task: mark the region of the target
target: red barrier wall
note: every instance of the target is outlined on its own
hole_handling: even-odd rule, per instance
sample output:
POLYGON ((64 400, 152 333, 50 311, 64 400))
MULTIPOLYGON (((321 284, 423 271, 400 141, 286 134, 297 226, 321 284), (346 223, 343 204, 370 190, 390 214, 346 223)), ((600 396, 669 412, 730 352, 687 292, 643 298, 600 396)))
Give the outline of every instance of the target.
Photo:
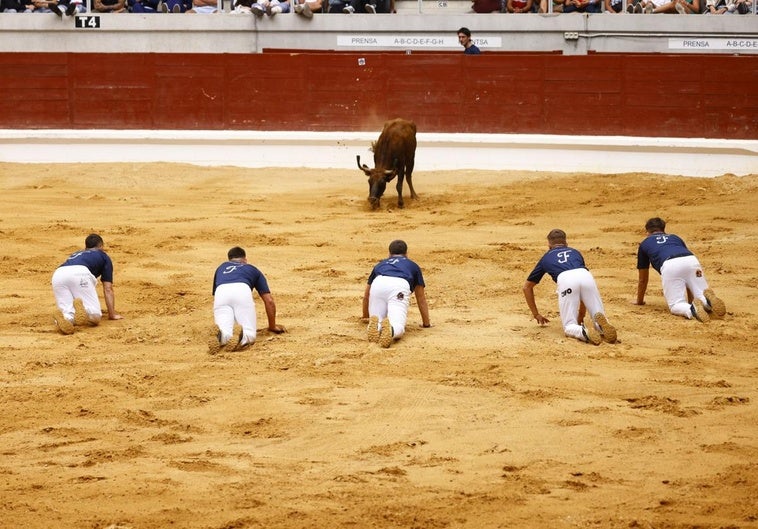
POLYGON ((653 136, 758 139, 758 56, 690 55, 596 55, 514 54, 490 53, 474 57, 456 53, 391 53, 281 52, 258 54, 159 54, 16 53, 0 55, 0 128, 282 130, 335 131, 377 131, 385 119, 398 116, 414 119, 423 132, 462 132, 653 136))

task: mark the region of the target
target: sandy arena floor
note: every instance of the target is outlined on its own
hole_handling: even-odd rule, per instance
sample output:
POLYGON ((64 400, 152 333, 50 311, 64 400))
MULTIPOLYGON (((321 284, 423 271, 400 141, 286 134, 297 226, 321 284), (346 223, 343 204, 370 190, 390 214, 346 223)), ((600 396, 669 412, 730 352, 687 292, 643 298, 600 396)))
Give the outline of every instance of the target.
POLYGON ((2 241, 0 319, 0 447, 0 526, 7 528, 163 529, 332 528, 745 528, 758 526, 758 232, 758 176, 705 178, 470 171, 417 172, 414 185, 421 198, 398 211, 393 187, 388 189, 379 212, 368 210, 366 178, 357 170, 207 168, 168 164, 0 165, 2 241), (564 228, 594 273, 622 343, 594 347, 562 336, 552 280, 537 286, 538 307, 552 321, 544 328, 532 321, 520 287, 546 247, 545 234, 554 227, 564 228), (703 324, 669 315, 654 271, 645 307, 634 306, 636 250, 650 216, 662 216, 699 256, 712 287, 727 302, 727 318, 703 324), (250 261, 267 275, 286 335, 267 334, 262 304, 258 299, 259 341, 248 351, 209 356, 206 345, 212 322, 211 275, 233 245, 246 247, 250 261), (411 305, 407 336, 387 350, 367 342, 360 304, 368 272, 395 237, 407 240, 410 254, 424 269, 433 328, 422 330, 416 305, 411 305), (93 230, 100 233, 115 264, 116 306, 125 319, 63 336, 52 325, 51 273, 93 230))

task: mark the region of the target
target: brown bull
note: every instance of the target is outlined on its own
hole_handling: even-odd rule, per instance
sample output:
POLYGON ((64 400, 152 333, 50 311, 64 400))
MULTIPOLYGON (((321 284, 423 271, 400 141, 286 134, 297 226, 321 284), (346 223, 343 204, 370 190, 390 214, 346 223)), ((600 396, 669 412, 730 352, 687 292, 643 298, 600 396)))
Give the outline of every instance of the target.
POLYGON ((398 118, 386 122, 377 141, 372 144, 372 149, 374 153, 374 169, 369 168, 366 164, 360 164, 360 155, 357 156, 358 167, 369 177, 369 195, 368 199, 373 210, 380 207, 380 199, 385 190, 387 183, 397 176, 398 207, 403 209, 404 203, 402 195, 403 181, 407 178, 408 185, 413 199, 418 198, 412 183, 412 174, 414 166, 416 143, 416 126, 414 122, 398 118))

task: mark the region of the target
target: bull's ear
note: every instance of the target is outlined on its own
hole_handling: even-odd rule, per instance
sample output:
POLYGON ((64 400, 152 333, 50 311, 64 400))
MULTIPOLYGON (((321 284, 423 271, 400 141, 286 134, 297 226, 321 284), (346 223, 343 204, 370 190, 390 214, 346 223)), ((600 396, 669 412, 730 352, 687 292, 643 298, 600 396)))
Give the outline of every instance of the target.
POLYGON ((397 173, 396 170, 389 170, 389 169, 384 171, 384 178, 385 182, 389 182, 395 177, 397 173))

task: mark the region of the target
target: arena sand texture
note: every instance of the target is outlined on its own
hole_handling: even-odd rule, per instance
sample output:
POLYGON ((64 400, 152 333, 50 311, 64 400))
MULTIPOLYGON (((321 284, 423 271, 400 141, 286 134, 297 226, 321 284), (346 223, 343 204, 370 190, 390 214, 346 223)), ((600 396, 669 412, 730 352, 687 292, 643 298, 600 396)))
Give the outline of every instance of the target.
POLYGON ((745 528, 758 526, 758 231, 758 176, 705 178, 670 177, 648 174, 605 175, 467 171, 417 172, 414 184, 421 198, 398 211, 392 186, 378 211, 368 210, 366 178, 358 170, 250 169, 163 164, 0 165, 3 251, 0 322, 1 480, 0 525, 5 528, 157 529, 336 528, 745 528), (548 230, 564 228, 593 271, 621 343, 596 347, 563 337, 552 280, 546 277, 536 290, 539 309, 552 321, 543 328, 531 319, 520 287, 545 249, 548 230), (669 315, 656 272, 652 272, 647 306, 633 306, 636 284, 635 256, 646 218, 663 216, 700 258, 712 287, 727 303, 727 317, 704 324, 669 315), (259 342, 245 352, 208 355, 206 346, 212 321, 211 275, 233 245, 241 245, 267 276, 288 334, 266 333, 262 303, 258 300, 259 342), (423 330, 415 302, 411 307, 407 336, 387 350, 367 341, 360 305, 367 274, 395 237, 407 240, 410 254, 424 269, 433 328, 423 330), (115 264, 116 307, 125 319, 63 336, 52 325, 51 273, 93 231, 101 233, 115 264))

